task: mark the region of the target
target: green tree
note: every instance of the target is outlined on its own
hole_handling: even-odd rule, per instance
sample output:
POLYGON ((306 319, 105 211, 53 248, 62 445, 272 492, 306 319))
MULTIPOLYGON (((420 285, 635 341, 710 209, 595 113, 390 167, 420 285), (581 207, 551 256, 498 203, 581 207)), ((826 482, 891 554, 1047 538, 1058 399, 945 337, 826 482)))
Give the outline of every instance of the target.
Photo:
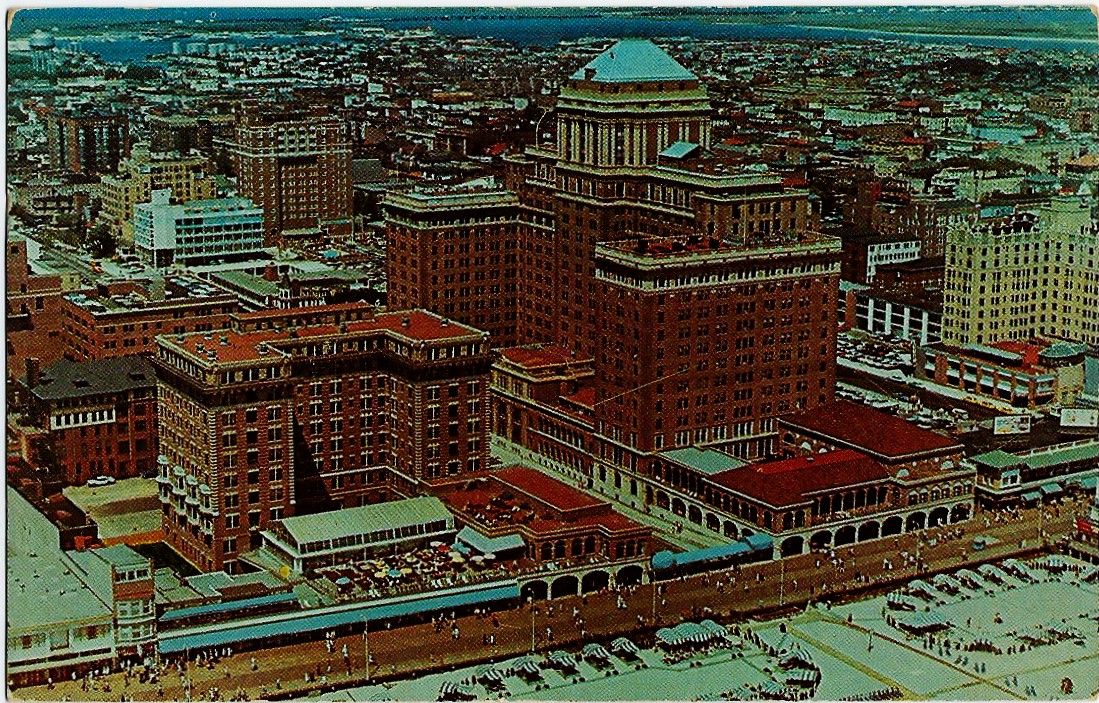
POLYGON ((105 223, 98 223, 89 230, 86 243, 86 247, 92 254, 98 258, 104 258, 112 256, 115 252, 117 248, 117 240, 116 238, 105 223))

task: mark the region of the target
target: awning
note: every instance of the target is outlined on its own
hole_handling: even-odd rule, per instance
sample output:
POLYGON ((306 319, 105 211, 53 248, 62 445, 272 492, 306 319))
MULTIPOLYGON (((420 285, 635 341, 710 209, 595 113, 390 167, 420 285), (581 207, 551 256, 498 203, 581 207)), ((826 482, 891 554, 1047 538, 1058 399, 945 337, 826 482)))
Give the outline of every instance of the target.
POLYGON ((204 605, 176 609, 165 612, 159 619, 160 622, 176 620, 195 616, 206 615, 230 611, 236 612, 244 609, 297 601, 297 595, 292 592, 287 592, 240 600, 225 601, 204 605))
POLYGON ((219 646, 239 642, 335 628, 346 625, 430 612, 519 598, 519 586, 514 583, 427 597, 393 601, 374 605, 365 603, 360 607, 335 611, 330 610, 310 615, 299 614, 258 622, 259 617, 246 624, 224 627, 210 626, 215 629, 174 633, 161 633, 160 652, 164 654, 199 648, 219 646))
POLYGON ((1042 498, 1042 494, 1037 491, 1030 491, 1024 493, 1019 497, 1025 502, 1039 502, 1042 498))
POLYGON ((1050 482, 1041 485, 1040 489, 1043 494, 1048 495, 1056 495, 1062 493, 1063 490, 1060 484, 1056 482, 1050 482))
POLYGON ((640 651, 636 644, 626 637, 619 637, 611 643, 611 650, 620 654, 637 655, 640 651))
POLYGON ((457 539, 483 554, 490 553, 500 554, 517 549, 525 549, 526 543, 519 534, 509 534, 494 538, 483 535, 467 525, 458 532, 457 539))
POLYGON ((1095 489, 1097 485, 1098 476, 1092 475, 1081 478, 1075 482, 1083 489, 1095 489))
POLYGON ((750 546, 753 551, 762 551, 773 547, 773 539, 768 535, 760 533, 754 533, 743 540, 750 546))

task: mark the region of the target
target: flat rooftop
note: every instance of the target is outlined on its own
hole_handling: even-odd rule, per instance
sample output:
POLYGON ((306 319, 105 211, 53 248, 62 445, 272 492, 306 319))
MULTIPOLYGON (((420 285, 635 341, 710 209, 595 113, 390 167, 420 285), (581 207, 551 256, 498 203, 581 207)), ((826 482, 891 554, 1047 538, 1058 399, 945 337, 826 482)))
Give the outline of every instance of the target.
POLYGON ((900 460, 929 453, 944 454, 963 451, 963 445, 954 440, 924 429, 898 417, 878 411, 858 403, 838 399, 819 407, 781 418, 780 425, 796 431, 805 430, 824 438, 890 461, 900 460))
MULTIPOLYGON (((242 332, 235 330, 223 330, 193 333, 186 335, 163 335, 159 338, 165 346, 211 361, 224 362, 249 362, 285 354, 277 349, 279 342, 381 331, 408 341, 440 342, 450 340, 466 339, 480 341, 485 333, 424 310, 414 310, 405 312, 381 313, 371 319, 355 320, 337 324, 302 325, 289 330, 261 330, 242 332)), ((263 318, 264 313, 252 313, 240 316, 240 320, 253 321, 263 318)), ((267 316, 276 319, 285 316, 286 311, 278 311, 267 316)), ((361 304, 354 303, 347 306, 348 310, 360 308, 361 304)), ((319 308, 317 312, 328 312, 319 308)))

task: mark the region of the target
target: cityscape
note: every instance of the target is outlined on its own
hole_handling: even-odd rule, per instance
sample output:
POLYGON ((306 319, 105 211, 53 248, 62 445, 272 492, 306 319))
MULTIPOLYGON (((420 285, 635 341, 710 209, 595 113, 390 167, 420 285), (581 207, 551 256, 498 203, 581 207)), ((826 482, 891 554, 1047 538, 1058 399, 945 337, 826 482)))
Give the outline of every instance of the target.
POLYGON ((381 700, 1096 700, 1099 691, 1099 35, 1090 6, 330 7, 37 8, 11 11, 6 51, 6 691, 9 699, 54 701, 381 700))

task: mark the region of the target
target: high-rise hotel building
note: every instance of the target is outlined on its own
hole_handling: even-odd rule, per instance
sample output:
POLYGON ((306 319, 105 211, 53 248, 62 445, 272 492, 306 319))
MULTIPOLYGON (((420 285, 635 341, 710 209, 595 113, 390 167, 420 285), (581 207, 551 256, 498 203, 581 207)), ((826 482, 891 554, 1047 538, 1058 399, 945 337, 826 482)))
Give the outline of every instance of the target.
POLYGON ((242 108, 229 149, 238 178, 240 192, 264 211, 265 242, 272 246, 286 239, 306 239, 324 234, 345 235, 352 232, 351 145, 344 126, 337 118, 292 109, 278 110, 249 105, 242 108))
POLYGON ((263 311, 236 315, 233 329, 210 334, 170 335, 157 337, 161 463, 158 477, 166 541, 202 571, 238 569, 238 556, 260 545, 259 531, 275 520, 292 515, 360 505, 418 493, 432 485, 453 481, 488 465, 488 386, 491 361, 486 334, 422 310, 376 314, 366 305, 343 304, 298 311, 263 311))
POLYGON ((952 228, 947 235, 944 299, 943 342, 949 345, 986 345, 1005 340, 1024 340, 1042 336, 1099 345, 1099 233, 1092 215, 1093 198, 1085 196, 1055 197, 1035 212, 1019 211, 1010 216, 969 221, 952 228))
MULTIPOLYGON (((516 292, 506 303, 514 312, 519 344, 549 343, 578 363, 593 363, 596 391, 594 403, 595 433, 606 441, 609 460, 635 466, 642 453, 700 443, 732 444, 745 457, 767 452, 773 435, 773 418, 787 411, 811 408, 832 399, 835 373, 834 342, 839 266, 839 241, 813 233, 818 221, 808 189, 779 174, 753 171, 723 161, 711 151, 711 109, 706 89, 693 74, 648 40, 621 40, 567 78, 556 105, 556 140, 506 157, 506 186, 518 197, 516 292)), ((435 242, 426 233, 409 239, 404 195, 389 199, 390 273, 399 290, 414 278, 434 291, 437 262, 423 251, 435 242)), ((459 306, 477 297, 452 288, 439 302, 421 296, 419 305, 458 307, 455 318, 476 325, 459 306)), ((455 222, 486 216, 472 206, 449 211, 455 222)), ((512 217, 506 208, 495 217, 512 217)))

